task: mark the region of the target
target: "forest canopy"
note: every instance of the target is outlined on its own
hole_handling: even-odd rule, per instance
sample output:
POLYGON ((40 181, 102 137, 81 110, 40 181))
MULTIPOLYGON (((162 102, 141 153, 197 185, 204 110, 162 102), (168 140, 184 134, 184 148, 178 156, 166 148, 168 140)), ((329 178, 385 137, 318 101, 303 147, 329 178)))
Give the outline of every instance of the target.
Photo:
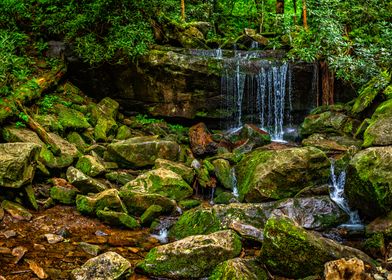
POLYGON ((157 32, 168 26, 185 26, 192 22, 209 22, 212 27, 206 36, 207 42, 213 42, 218 46, 232 42, 244 32, 244 28, 252 28, 263 34, 269 34, 269 43, 265 48, 283 48, 288 50, 288 58, 312 62, 317 60, 326 61, 337 76, 359 86, 385 70, 391 71, 392 59, 392 5, 390 1, 374 0, 370 1, 358 0, 339 1, 335 0, 279 1, 265 0, 184 0, 184 19, 181 15, 181 0, 88 0, 84 1, 42 0, 2 0, 0 6, 0 95, 9 93, 14 86, 27 79, 37 71, 40 60, 45 59, 45 64, 55 63, 45 58, 45 53, 51 40, 63 41, 71 45, 74 52, 84 61, 93 65, 105 63, 126 63, 144 54, 155 44, 166 44, 171 42, 157 39, 157 32), (277 4, 283 4, 284 9, 278 12, 277 4), (307 27, 304 23, 304 14, 307 18, 307 27))

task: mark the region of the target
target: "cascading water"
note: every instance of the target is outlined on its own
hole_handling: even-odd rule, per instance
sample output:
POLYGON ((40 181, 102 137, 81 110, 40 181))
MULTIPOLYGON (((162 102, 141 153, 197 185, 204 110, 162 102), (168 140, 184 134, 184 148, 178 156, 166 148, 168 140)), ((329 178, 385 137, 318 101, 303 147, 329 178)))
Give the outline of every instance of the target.
POLYGON ((341 171, 339 175, 335 174, 335 164, 332 160, 330 169, 331 175, 330 194, 330 198, 345 212, 349 215, 349 221, 345 224, 341 225, 341 227, 358 228, 363 227, 359 216, 357 211, 353 211, 349 206, 347 201, 344 195, 344 190, 346 178, 346 171, 341 171))
POLYGON ((232 192, 235 198, 238 198, 239 196, 237 180, 235 172, 235 168, 233 168, 235 167, 231 168, 231 173, 233 189, 232 192))

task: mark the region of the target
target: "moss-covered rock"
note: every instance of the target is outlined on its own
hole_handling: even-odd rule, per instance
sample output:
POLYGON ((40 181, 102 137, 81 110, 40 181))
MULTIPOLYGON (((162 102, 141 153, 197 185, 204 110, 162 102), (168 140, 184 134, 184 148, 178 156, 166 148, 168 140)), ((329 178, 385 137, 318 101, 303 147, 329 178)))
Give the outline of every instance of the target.
POLYGON ((76 196, 79 192, 76 188, 72 188, 60 186, 53 186, 50 190, 50 197, 54 200, 67 205, 71 205, 75 204, 76 200, 76 196))
POLYGON ((178 201, 191 196, 193 193, 193 189, 183 180, 181 176, 168 169, 161 168, 152 170, 138 176, 137 178, 123 186, 121 190, 128 190, 136 192, 159 194, 178 201))
POLYGON ((68 182, 75 186, 78 190, 84 194, 91 193, 97 193, 103 191, 107 189, 107 186, 101 182, 96 179, 90 177, 86 175, 81 171, 71 166, 67 169, 66 175, 68 182))
POLYGON ((162 213, 163 212, 163 208, 161 206, 157 205, 151 205, 142 215, 140 218, 141 223, 144 225, 150 225, 153 221, 154 219, 159 217, 162 213))
POLYGON ((230 230, 217 232, 207 235, 201 235, 191 236, 181 240, 168 244, 156 247, 149 252, 143 261, 137 264, 137 269, 149 275, 159 277, 165 277, 177 279, 192 279, 209 276, 216 265, 224 261, 238 256, 241 251, 241 241, 238 235, 230 230))
POLYGON ((385 236, 385 237, 392 238, 392 212, 389 212, 387 215, 381 216, 370 222, 366 227, 366 234, 369 235, 381 234, 385 236))
POLYGON ((22 206, 20 204, 6 200, 3 200, 1 204, 1 208, 2 208, 14 218, 19 220, 23 220, 28 221, 32 219, 32 214, 22 206))
POLYGON ((85 115, 78 111, 74 109, 65 106, 61 104, 56 104, 55 108, 54 108, 58 116, 58 121, 61 126, 65 130, 84 131, 83 130, 88 128, 91 127, 86 118, 85 115))
POLYGON ((86 280, 91 279, 104 280, 113 280, 120 279, 131 267, 131 263, 120 255, 114 252, 109 251, 91 259, 90 259, 79 268, 72 270, 71 275, 71 280, 86 280))
POLYGON ((111 225, 122 226, 132 229, 134 229, 140 227, 140 226, 137 220, 131 216, 123 212, 119 212, 107 210, 97 210, 96 213, 97 217, 104 222, 111 225))
POLYGON ((392 145, 392 99, 391 99, 384 102, 378 106, 371 119, 369 122, 369 126, 366 129, 364 133, 364 140, 363 145, 364 147, 377 146, 383 146, 392 145))
POLYGON ((361 140, 356 140, 351 137, 347 136, 334 136, 315 133, 310 136, 302 141, 303 146, 312 146, 317 148, 326 152, 342 152, 346 151, 352 147, 359 147, 363 144, 361 140))
POLYGON ((95 177, 99 175, 100 175, 106 171, 106 169, 102 162, 97 158, 93 156, 89 155, 85 155, 85 156, 80 157, 75 167, 81 171, 88 176, 95 177))
POLYGON ((93 196, 77 195, 76 202, 77 210, 82 213, 91 215, 96 213, 96 211, 101 210, 112 210, 118 212, 128 213, 126 208, 119 196, 119 192, 115 189, 110 189, 94 195, 93 196))
POLYGON ((126 167, 142 167, 154 165, 156 159, 161 158, 176 161, 179 153, 179 146, 176 142, 157 139, 157 137, 151 136, 147 136, 145 137, 136 137, 121 141, 116 142, 108 145, 108 158, 121 164, 126 167))
POLYGON ((330 163, 325 153, 318 149, 313 147, 303 147, 301 148, 293 148, 278 150, 261 150, 257 149, 245 156, 237 166, 236 169, 240 199, 244 199, 248 202, 259 202, 274 199, 276 200, 291 197, 306 187, 325 182, 329 175, 329 169, 330 163))
POLYGON ((194 170, 191 168, 181 163, 175 162, 169 160, 163 159, 157 159, 155 162, 155 168, 162 168, 170 170, 178 174, 189 184, 191 184, 194 178, 195 174, 194 170))
POLYGON ((216 196, 213 200, 214 203, 217 204, 228 204, 234 202, 238 202, 237 199, 237 198, 233 193, 229 192, 220 192, 220 193, 216 195, 216 196))
POLYGON ((385 254, 386 249, 385 246, 385 240, 384 235, 380 232, 381 233, 376 233, 372 235, 363 242, 363 249, 366 253, 375 258, 381 258, 386 255, 385 254))
POLYGON ((141 216, 150 206, 154 205, 158 205, 163 208, 162 213, 167 214, 173 212, 176 208, 176 202, 173 200, 164 196, 157 194, 145 193, 135 192, 127 190, 120 190, 119 195, 127 209, 130 214, 141 216))
POLYGON ((95 140, 100 141, 106 141, 108 136, 115 134, 118 126, 116 122, 116 118, 118 113, 119 103, 108 97, 103 98, 92 110, 91 114, 94 125, 94 134, 95 140))
POLYGON ((262 246, 260 258, 261 262, 265 264, 270 272, 282 276, 290 278, 301 278, 316 274, 322 275, 324 268, 324 264, 329 261, 347 257, 357 257, 368 263, 372 263, 372 259, 364 253, 356 249, 341 245, 333 241, 307 231, 297 225, 289 219, 284 217, 278 218, 270 218, 266 224, 264 231, 264 241, 262 246))
POLYGON ((179 219, 176 223, 170 230, 169 235, 177 239, 181 239, 188 236, 200 234, 207 234, 215 232, 222 229, 221 223, 216 214, 214 208, 194 208, 183 213, 179 219))
POLYGON ((245 124, 242 128, 239 133, 239 138, 238 140, 246 141, 247 140, 251 143, 252 143, 254 148, 262 146, 271 143, 271 136, 265 131, 252 124, 245 124))
POLYGON ((72 144, 74 144, 81 153, 85 153, 84 152, 87 147, 87 144, 83 138, 78 132, 74 131, 71 131, 67 136, 67 141, 71 143, 72 144))
POLYGON ((136 178, 135 177, 135 176, 125 171, 113 171, 105 174, 105 178, 112 182, 120 185, 124 185, 129 182, 136 178))
POLYGON ((132 131, 132 129, 125 125, 123 125, 119 127, 117 131, 116 139, 121 140, 125 140, 133 137, 134 135, 132 131))
POLYGON ((0 186, 3 187, 15 188, 19 188, 24 185, 31 183, 34 177, 36 164, 40 150, 40 146, 36 144, 32 143, 7 143, 3 144, 0 144, 0 186))
POLYGON ((267 272, 262 268, 261 264, 254 259, 248 259, 236 258, 234 259, 228 260, 219 264, 213 271, 211 275, 207 280, 268 280, 269 278, 267 272))
POLYGON ((217 159, 212 162, 212 164, 213 164, 216 177, 222 186, 227 189, 232 190, 233 190, 236 184, 235 172, 234 171, 230 165, 229 161, 224 159, 217 159))
POLYGON ((201 201, 199 200, 193 199, 190 199, 186 200, 180 200, 178 204, 180 208, 184 210, 188 210, 196 207, 200 205, 201 203, 201 201))
POLYGON ((363 150, 356 154, 355 155, 350 162, 347 172, 347 177, 345 189, 345 192, 351 206, 360 211, 360 213, 366 217, 373 218, 387 213, 392 210, 392 147, 389 146, 385 147, 374 147, 363 150))

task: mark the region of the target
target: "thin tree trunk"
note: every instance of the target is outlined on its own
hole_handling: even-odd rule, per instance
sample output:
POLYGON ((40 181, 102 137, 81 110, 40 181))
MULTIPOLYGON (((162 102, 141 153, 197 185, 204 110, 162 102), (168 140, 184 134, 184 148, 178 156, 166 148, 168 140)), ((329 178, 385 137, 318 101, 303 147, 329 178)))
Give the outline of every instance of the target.
POLYGON ((284 0, 277 0, 276 5, 276 14, 284 14, 284 0))
POLYGON ((295 26, 297 23, 297 1, 295 0, 293 0, 293 4, 294 14, 293 18, 294 24, 295 26))
POLYGON ((307 0, 302 0, 303 8, 303 25, 306 30, 308 30, 307 17, 306 1, 307 0))
POLYGON ((334 74, 329 68, 326 62, 324 62, 326 61, 320 62, 322 81, 322 105, 330 105, 334 104, 334 74))
POLYGON ((181 17, 184 22, 185 20, 185 0, 181 0, 181 17))

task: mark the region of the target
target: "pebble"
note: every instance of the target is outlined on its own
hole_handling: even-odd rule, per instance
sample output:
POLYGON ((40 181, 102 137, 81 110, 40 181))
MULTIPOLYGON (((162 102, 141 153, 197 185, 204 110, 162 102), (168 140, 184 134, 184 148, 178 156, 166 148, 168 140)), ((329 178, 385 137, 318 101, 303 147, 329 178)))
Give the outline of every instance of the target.
POLYGON ((5 247, 0 247, 0 254, 11 254, 11 250, 9 248, 5 247))
POLYGON ((29 265, 29 267, 39 279, 47 279, 48 277, 48 276, 42 267, 38 265, 35 261, 31 260, 26 260, 26 261, 29 265))
POLYGON ((17 246, 19 247, 15 247, 12 251, 12 255, 16 257, 15 262, 14 260, 14 264, 17 264, 23 257, 28 250, 26 250, 28 249, 22 246, 17 246))
POLYGON ((108 236, 108 234, 100 230, 97 230, 95 233, 96 236, 108 236))
POLYGON ((84 242, 80 242, 79 245, 82 249, 82 250, 88 254, 92 255, 93 256, 97 256, 99 253, 101 249, 100 246, 96 245, 94 245, 84 242))
POLYGON ((60 242, 64 240, 64 238, 62 236, 54 234, 47 234, 43 235, 46 237, 48 243, 51 244, 55 244, 60 242))
POLYGON ((46 250, 44 246, 45 245, 39 244, 34 244, 34 249, 37 250, 46 250))
POLYGON ((12 237, 14 237, 18 234, 13 230, 6 230, 8 231, 4 231, 3 234, 6 239, 8 239, 12 237))

